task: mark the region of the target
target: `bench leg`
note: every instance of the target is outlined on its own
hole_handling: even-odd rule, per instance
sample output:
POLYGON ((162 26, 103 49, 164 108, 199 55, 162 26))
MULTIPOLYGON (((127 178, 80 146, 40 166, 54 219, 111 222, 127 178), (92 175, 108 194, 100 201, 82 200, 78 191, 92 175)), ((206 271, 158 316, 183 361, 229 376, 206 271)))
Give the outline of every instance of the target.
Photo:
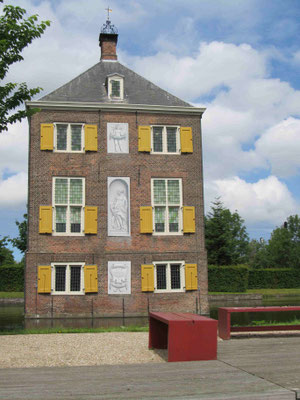
POLYGON ((150 316, 149 323, 149 342, 148 347, 151 348, 166 349, 168 346, 168 325, 158 320, 151 317, 150 316))
POLYGON ((218 319, 219 337, 222 338, 224 340, 228 340, 230 339, 231 329, 231 313, 227 310, 226 310, 219 308, 218 311, 218 319))

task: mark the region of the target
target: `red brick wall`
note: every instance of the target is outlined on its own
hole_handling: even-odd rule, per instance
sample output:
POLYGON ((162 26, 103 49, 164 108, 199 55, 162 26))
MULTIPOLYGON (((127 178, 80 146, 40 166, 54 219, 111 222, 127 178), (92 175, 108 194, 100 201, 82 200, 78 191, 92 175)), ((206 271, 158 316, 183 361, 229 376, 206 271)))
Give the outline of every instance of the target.
POLYGON ((195 312, 197 297, 198 310, 205 314, 208 310, 207 295, 207 268, 203 224, 202 160, 200 116, 183 115, 96 111, 43 111, 31 117, 30 130, 29 193, 29 245, 26 268, 26 284, 25 307, 27 316, 40 315, 54 316, 75 314, 80 315, 90 315, 93 306, 94 315, 122 315, 124 297, 125 315, 139 315, 146 314, 149 307, 151 311, 165 310, 187 311, 195 312), (55 176, 85 177, 86 206, 98 206, 98 234, 80 237, 43 235, 38 233, 39 213, 39 205, 52 205, 52 178, 55 176), (182 178, 183 198, 183 205, 196 207, 196 233, 174 236, 152 236, 139 233, 139 207, 151 205, 151 190, 150 183, 152 177, 165 177, 182 178), (80 296, 37 294, 37 265, 48 265, 52 262, 76 262, 98 265, 98 294, 80 296), (141 264, 163 261, 183 260, 187 263, 198 263, 198 282, 199 290, 183 293, 141 293, 141 264), (57 153, 40 150, 40 124, 54 122, 79 122, 98 125, 98 151, 80 154, 68 153, 57 153), (153 124, 191 126, 193 130, 193 140, 194 150, 192 154, 172 155, 156 155, 138 152, 138 125, 150 125, 153 124), (130 177, 131 237, 107 237, 107 178, 116 176, 130 177), (131 261, 131 295, 107 295, 107 261, 131 261), (129 126, 129 154, 107 154, 106 132, 107 122, 127 122, 129 126))

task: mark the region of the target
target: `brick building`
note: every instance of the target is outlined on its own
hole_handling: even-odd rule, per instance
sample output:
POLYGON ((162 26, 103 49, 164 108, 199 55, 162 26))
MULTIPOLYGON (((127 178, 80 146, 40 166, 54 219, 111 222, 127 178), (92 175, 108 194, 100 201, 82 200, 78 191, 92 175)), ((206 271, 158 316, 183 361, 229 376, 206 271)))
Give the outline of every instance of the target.
POLYGON ((41 111, 30 117, 29 184, 28 213, 29 239, 26 263, 25 315, 29 317, 102 316, 145 316, 150 311, 173 311, 207 313, 207 264, 204 237, 203 189, 201 131, 201 119, 204 109, 194 107, 161 89, 118 62, 116 51, 118 33, 108 20, 100 33, 101 61, 68 83, 37 101, 28 102, 27 107, 39 107, 41 111))

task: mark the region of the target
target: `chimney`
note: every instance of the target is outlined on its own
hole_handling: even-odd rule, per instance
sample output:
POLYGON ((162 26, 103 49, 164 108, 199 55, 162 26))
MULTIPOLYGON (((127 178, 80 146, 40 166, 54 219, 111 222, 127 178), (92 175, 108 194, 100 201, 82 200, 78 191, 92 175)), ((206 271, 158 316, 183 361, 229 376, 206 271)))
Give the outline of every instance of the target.
POLYGON ((103 60, 117 60, 117 55, 116 50, 118 38, 118 33, 117 28, 113 25, 112 25, 110 20, 108 19, 101 29, 101 32, 99 38, 99 45, 101 49, 101 55, 100 59, 103 60))

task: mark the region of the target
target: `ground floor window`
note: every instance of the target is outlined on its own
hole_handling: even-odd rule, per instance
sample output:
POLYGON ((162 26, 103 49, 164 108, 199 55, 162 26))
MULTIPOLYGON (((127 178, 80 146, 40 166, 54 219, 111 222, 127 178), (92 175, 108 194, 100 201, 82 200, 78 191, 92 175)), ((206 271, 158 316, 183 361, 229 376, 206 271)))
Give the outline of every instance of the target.
POLYGON ((84 294, 83 287, 84 289, 84 275, 83 270, 84 264, 80 263, 52 263, 52 294, 84 294))
POLYGON ((155 292, 180 292, 184 291, 185 284, 184 267, 184 262, 170 261, 172 262, 154 262, 154 266, 155 292))

